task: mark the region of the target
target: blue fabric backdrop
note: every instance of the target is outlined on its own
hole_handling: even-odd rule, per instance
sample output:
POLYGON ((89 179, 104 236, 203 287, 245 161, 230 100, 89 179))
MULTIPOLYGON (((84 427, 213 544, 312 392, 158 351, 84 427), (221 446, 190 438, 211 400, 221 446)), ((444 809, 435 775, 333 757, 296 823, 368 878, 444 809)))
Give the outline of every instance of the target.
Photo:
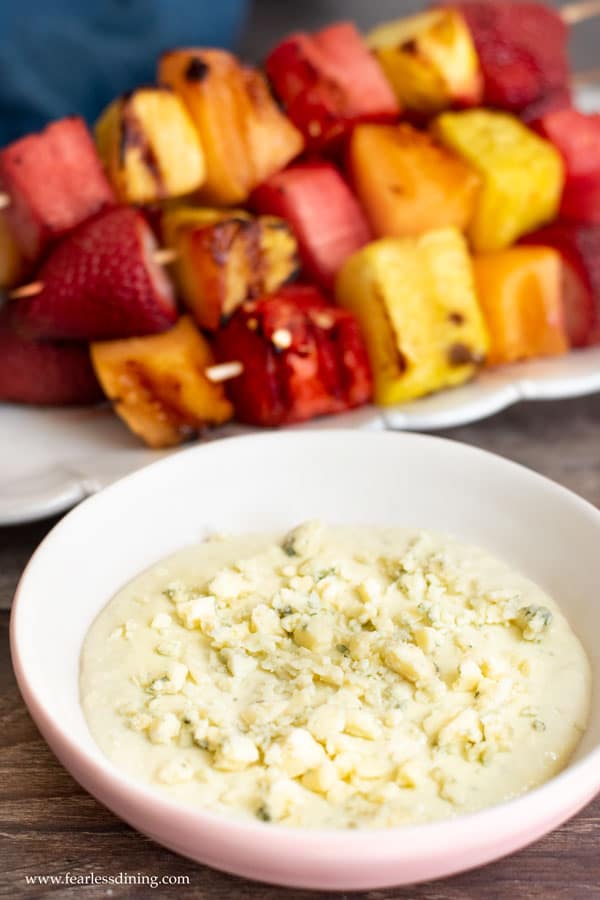
POLYGON ((180 45, 199 45, 231 46, 239 35, 245 19, 247 0, 19 0, 0 0, 0 146, 29 131, 41 128, 49 120, 75 113, 82 115, 91 122, 111 99, 136 85, 153 82, 157 57, 163 50, 180 45))

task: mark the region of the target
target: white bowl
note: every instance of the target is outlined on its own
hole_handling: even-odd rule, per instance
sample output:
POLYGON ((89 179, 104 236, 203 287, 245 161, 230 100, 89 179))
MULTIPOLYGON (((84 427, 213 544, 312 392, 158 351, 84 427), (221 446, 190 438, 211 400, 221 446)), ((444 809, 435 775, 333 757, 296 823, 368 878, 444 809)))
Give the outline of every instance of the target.
POLYGON ((524 846, 577 812, 600 789, 600 621, 600 513, 575 495, 522 467, 461 444, 419 435, 325 431, 299 434, 271 433, 198 446, 130 476, 83 503, 58 525, 39 548, 22 577, 13 610, 11 634, 13 659, 19 685, 33 718, 58 758, 85 788, 119 816, 160 843, 195 860, 236 874, 283 885, 324 889, 372 889, 436 878, 484 863, 524 846), (283 531, 299 521, 316 516, 335 523, 399 524, 448 532, 488 549, 540 584, 559 601, 592 661, 595 688, 591 721, 574 759, 561 775, 517 800, 447 822, 379 831, 298 831, 263 823, 246 823, 178 805, 157 791, 122 774, 104 756, 90 736, 78 699, 79 654, 86 631, 101 608, 121 586, 159 559, 213 531, 283 531))

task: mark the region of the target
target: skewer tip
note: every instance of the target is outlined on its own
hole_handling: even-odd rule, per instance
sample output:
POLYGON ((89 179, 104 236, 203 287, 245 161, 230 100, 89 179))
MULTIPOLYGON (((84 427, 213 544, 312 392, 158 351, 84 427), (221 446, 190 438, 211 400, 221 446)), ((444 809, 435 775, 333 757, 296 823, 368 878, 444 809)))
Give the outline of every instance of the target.
POLYGON ((33 297, 42 292, 44 286, 42 282, 38 281, 10 290, 7 295, 8 299, 11 300, 25 299, 29 297, 33 297))
POLYGON ((208 380, 216 384, 235 378, 242 374, 244 370, 243 364, 237 360, 230 362, 214 365, 205 370, 205 374, 208 380))
POLYGON ((578 0, 567 5, 560 10, 559 14, 565 24, 572 26, 596 16, 600 14, 600 0, 578 0))
POLYGON ((155 251, 153 255, 153 259, 156 264, 164 266, 168 266, 177 260, 177 252, 171 248, 162 248, 155 251))

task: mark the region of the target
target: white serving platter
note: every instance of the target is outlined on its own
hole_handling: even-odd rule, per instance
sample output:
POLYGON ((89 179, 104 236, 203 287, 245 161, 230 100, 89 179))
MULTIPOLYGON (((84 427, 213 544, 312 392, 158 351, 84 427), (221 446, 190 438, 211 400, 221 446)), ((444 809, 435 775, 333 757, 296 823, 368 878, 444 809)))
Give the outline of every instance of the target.
MULTIPOLYGON (((0 526, 27 522, 62 512, 121 477, 175 451, 153 451, 145 449, 106 406, 82 409, 35 409, 0 404, 0 526)), ((407 404, 388 408, 372 407, 294 427, 300 430, 328 427, 343 429, 392 429, 416 431, 427 431, 451 428, 486 418, 522 400, 547 400, 581 396, 600 391, 600 347, 571 353, 564 357, 534 361, 484 372, 472 383, 407 404)), ((203 439, 212 440, 257 430, 234 424, 207 434, 203 439)))
POLYGON ((562 357, 540 359, 484 371, 473 381, 460 387, 440 392, 411 403, 381 409, 386 427, 399 430, 428 431, 457 427, 491 416, 514 404, 524 400, 555 400, 588 395, 600 391, 600 346, 588 349, 573 351, 562 357))
MULTIPOLYGON (((0 404, 0 526, 25 523, 63 512, 102 488, 126 475, 176 451, 154 451, 144 448, 107 406, 71 409, 42 409, 0 404)), ((380 411, 371 406, 360 410, 294 427, 303 431, 318 428, 353 429, 381 429, 385 427, 380 411)), ((206 434, 204 440, 226 438, 259 430, 233 424, 206 434)))

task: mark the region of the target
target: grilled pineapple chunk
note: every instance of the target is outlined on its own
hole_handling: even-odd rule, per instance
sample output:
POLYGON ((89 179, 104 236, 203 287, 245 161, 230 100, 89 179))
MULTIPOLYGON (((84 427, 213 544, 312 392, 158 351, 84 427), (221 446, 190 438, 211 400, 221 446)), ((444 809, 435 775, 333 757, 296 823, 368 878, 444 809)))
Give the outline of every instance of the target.
POLYGON ((209 345, 188 317, 183 317, 171 331, 153 336, 95 343, 91 345, 91 358, 100 383, 118 415, 124 420, 131 430, 153 448, 163 448, 177 445, 211 425, 223 424, 233 416, 233 410, 220 384, 214 384, 205 377, 204 372, 214 361, 209 345))
POLYGON ((17 284, 22 276, 24 276, 26 268, 24 260, 20 252, 16 241, 12 233, 5 214, 0 210, 0 288, 12 287, 17 284))
POLYGON ((242 204, 256 186, 284 167, 302 151, 304 144, 302 135, 277 107, 263 75, 256 69, 242 65, 229 53, 223 50, 183 49, 167 53, 161 58, 159 66, 159 81, 175 90, 185 103, 198 131, 207 159, 207 178, 200 195, 205 202, 220 205, 242 204))
POLYGON ((479 109, 455 113, 444 113, 433 122, 433 133, 438 140, 474 167, 483 178, 483 186, 477 201, 475 213, 468 233, 472 245, 478 253, 505 249, 526 233, 555 218, 558 212, 564 183, 564 164, 557 150, 547 141, 541 138, 514 117, 508 114, 479 109))
POLYGON ((297 241, 285 220, 270 216, 253 217, 243 210, 224 211, 184 207, 166 213, 163 225, 164 241, 177 252, 175 273, 182 298, 200 326, 211 331, 217 330, 243 302, 276 290, 295 275, 299 266, 297 241))
POLYGON ((484 359, 488 349, 488 335, 476 297, 472 267, 465 240, 457 229, 448 228, 431 231, 417 239, 385 239, 374 242, 350 258, 338 276, 336 294, 338 303, 356 313, 363 330, 374 374, 376 402, 387 405, 408 401, 440 389, 462 383, 470 378, 484 359))
POLYGON ((374 29, 367 37, 367 42, 379 61, 402 107, 407 110, 425 116, 434 115, 453 106, 476 106, 481 102, 483 94, 483 82, 476 50, 468 26, 459 12, 449 9, 438 9, 384 24, 374 29))
POLYGON ((182 195, 197 190, 203 183, 205 176, 204 154, 195 128, 181 100, 168 89, 148 87, 139 89, 114 101, 103 113, 96 125, 96 138, 99 152, 116 193, 122 202, 144 204, 182 195))

